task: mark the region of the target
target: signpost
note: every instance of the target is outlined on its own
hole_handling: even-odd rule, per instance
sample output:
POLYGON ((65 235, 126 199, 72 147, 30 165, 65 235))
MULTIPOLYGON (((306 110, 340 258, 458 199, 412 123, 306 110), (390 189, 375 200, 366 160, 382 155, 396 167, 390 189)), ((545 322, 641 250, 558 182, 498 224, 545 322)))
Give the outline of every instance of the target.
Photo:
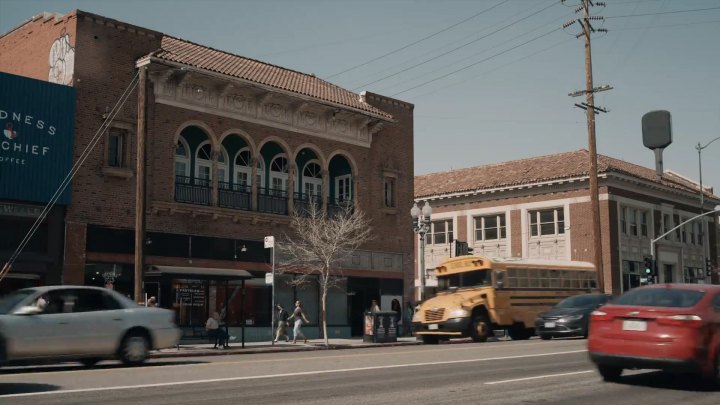
POLYGON ((264 239, 264 248, 268 248, 272 249, 271 256, 271 260, 272 272, 271 274, 266 274, 266 283, 271 285, 272 304, 271 311, 271 326, 270 324, 271 332, 271 341, 273 346, 275 342, 274 329, 276 312, 275 307, 275 286, 274 282, 275 278, 275 252, 274 245, 275 243, 274 236, 266 236, 264 239), (269 279, 268 275, 270 275, 269 279))

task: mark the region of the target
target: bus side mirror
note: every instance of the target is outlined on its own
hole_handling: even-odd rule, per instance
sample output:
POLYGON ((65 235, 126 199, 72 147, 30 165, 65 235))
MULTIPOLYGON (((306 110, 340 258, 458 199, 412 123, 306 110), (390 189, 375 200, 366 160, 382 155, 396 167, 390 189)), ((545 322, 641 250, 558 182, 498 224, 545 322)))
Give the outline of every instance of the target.
POLYGON ((504 285, 504 272, 496 272, 495 274, 496 280, 496 284, 495 288, 500 289, 502 289, 504 285))

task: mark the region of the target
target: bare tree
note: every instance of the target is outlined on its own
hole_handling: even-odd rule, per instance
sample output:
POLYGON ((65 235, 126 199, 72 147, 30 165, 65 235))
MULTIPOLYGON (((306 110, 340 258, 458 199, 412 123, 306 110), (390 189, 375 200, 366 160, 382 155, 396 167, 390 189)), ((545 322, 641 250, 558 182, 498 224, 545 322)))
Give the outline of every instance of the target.
POLYGON ((338 263, 350 256, 359 246, 372 239, 372 229, 369 225, 369 220, 361 211, 349 204, 345 204, 338 210, 330 214, 325 213, 317 203, 310 203, 296 210, 292 216, 291 227, 293 231, 291 235, 286 234, 282 243, 277 245, 281 263, 277 266, 280 273, 295 273, 290 284, 298 286, 310 282, 317 276, 321 295, 321 316, 323 336, 325 345, 329 345, 327 330, 327 294, 330 287, 335 285, 342 276, 338 263))

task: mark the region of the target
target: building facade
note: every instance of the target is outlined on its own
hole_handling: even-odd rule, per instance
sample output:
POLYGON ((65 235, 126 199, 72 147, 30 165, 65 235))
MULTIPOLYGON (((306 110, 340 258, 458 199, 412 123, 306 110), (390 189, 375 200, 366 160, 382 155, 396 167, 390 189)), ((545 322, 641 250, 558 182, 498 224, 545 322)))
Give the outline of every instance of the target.
MULTIPOLYGON (((442 261, 454 254, 453 241, 467 242, 474 254, 495 257, 522 257, 593 262, 592 214, 589 192, 589 153, 585 150, 571 152, 419 176, 415 177, 415 198, 417 202, 428 201, 432 207, 431 228, 426 237, 425 261, 428 274, 442 261)), ((654 170, 600 155, 598 165, 603 277, 606 292, 618 294, 641 285, 643 259, 651 254, 650 243, 669 230, 700 213, 700 186, 690 180, 668 171, 659 178, 654 170)), ((709 257, 716 269, 718 252, 718 215, 707 215, 688 223, 656 242, 654 250, 660 282, 718 283, 717 273, 707 278, 704 258, 709 257)), ((713 210, 720 200, 710 189, 704 189, 705 212, 713 210)))
MULTIPOLYGON (((274 236, 278 241, 288 232, 292 212, 316 201, 328 214, 348 203, 369 216, 375 237, 344 261, 338 272, 340 286, 330 291, 328 317, 330 338, 362 334, 362 313, 373 299, 407 301, 412 295, 412 258, 411 219, 399 208, 413 205, 413 104, 371 93, 356 94, 310 75, 224 52, 144 28, 76 10, 66 15, 42 14, 0 37, 0 71, 71 86, 76 92, 74 161, 85 161, 73 179, 71 200, 64 215, 64 243, 61 279, 63 283, 107 285, 131 296, 134 292, 136 252, 143 252, 143 274, 172 273, 176 276, 142 280, 144 293, 158 296, 161 306, 178 310, 178 322, 191 333, 202 325, 210 312, 220 310, 230 327, 246 326, 248 340, 269 338, 271 288, 265 284, 265 275, 270 269, 270 251, 264 248, 264 236, 274 236), (253 277, 243 282, 215 282, 207 275, 223 270, 245 270, 253 277), (143 241, 137 240, 136 223, 144 223, 143 241), (140 150, 145 150, 145 164, 137 159, 140 150), (86 146, 96 145, 87 156, 83 154, 86 146), (141 201, 147 209, 137 211, 141 201)), ((276 281, 275 298, 287 308, 297 299, 303 301, 311 321, 309 336, 317 336, 320 313, 318 286, 291 287, 288 274, 276 281)))

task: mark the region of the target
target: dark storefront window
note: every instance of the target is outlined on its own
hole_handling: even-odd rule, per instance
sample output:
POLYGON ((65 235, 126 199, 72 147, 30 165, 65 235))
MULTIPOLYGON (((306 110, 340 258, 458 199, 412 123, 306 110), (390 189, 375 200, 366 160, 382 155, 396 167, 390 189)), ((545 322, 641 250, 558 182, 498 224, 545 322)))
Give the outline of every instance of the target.
POLYGON ((134 265, 130 264, 94 263, 87 263, 85 270, 85 285, 111 288, 132 300, 134 297, 134 265))

